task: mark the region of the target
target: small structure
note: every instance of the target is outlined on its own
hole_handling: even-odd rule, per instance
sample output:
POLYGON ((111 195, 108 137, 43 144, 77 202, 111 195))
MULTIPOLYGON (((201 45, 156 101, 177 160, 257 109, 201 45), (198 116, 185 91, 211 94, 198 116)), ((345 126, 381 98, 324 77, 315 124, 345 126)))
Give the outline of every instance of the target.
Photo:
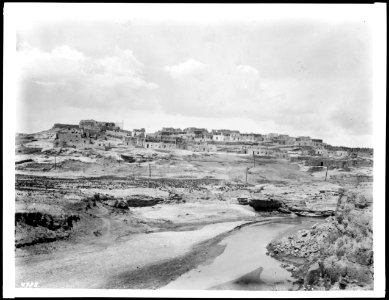
MULTIPOLYGON (((242 146, 241 154, 245 154, 261 156, 275 156, 275 152, 274 150, 267 147, 261 146, 242 146)), ((287 153, 285 153, 285 158, 287 155, 287 153)))
POLYGON ((133 129, 133 137, 138 138, 145 138, 146 134, 145 132, 145 128, 140 128, 142 129, 133 129))
POLYGON ((335 150, 335 155, 338 157, 347 157, 349 155, 348 151, 342 150, 337 150, 336 152, 335 150))
POLYGON ((199 144, 191 144, 187 145, 186 149, 195 152, 216 152, 217 150, 217 149, 216 145, 212 144, 203 143, 199 144))

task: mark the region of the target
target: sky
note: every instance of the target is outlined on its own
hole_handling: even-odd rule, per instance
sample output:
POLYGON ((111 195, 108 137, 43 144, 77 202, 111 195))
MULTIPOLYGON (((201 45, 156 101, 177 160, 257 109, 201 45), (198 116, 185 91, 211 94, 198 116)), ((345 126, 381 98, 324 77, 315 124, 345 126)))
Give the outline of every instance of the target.
POLYGON ((322 139, 333 145, 371 147, 373 131, 373 93, 372 82, 373 70, 371 18, 366 9, 347 9, 347 15, 340 8, 322 7, 309 7, 245 5, 241 6, 185 5, 178 6, 156 5, 125 5, 112 10, 97 5, 80 7, 74 6, 51 6, 37 15, 33 13, 34 6, 22 11, 16 21, 16 66, 18 91, 16 102, 17 132, 31 133, 49 129, 56 123, 78 124, 81 119, 93 119, 101 121, 124 121, 124 129, 144 128, 151 133, 163 127, 198 127, 212 129, 236 129, 242 132, 254 132, 266 134, 271 132, 322 139))

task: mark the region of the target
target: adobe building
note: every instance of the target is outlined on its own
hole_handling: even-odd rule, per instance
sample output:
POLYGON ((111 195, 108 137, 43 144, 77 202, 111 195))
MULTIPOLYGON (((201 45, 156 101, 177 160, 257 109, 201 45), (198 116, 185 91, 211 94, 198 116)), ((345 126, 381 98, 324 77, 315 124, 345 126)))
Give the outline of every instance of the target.
POLYGON ((245 154, 263 156, 275 156, 275 152, 274 150, 267 147, 255 146, 242 146, 242 148, 241 153, 245 154))
POLYGON ((323 140, 321 139, 312 139, 311 142, 312 140, 312 145, 315 147, 323 147, 323 140))
POLYGON ((145 138, 146 137, 145 128, 140 128, 142 129, 133 129, 133 137, 141 138, 145 138))
POLYGON ((295 145, 304 146, 311 146, 312 144, 311 138, 308 136, 299 136, 301 137, 297 137, 296 140, 295 145))

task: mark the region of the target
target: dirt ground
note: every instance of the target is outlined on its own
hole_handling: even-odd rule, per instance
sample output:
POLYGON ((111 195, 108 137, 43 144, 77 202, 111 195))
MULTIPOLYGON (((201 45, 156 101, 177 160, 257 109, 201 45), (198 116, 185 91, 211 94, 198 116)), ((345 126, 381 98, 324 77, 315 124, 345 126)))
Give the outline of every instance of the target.
POLYGON ((237 226, 283 216, 280 212, 258 213, 251 206, 239 204, 237 198, 264 195, 281 198, 287 205, 305 209, 335 210, 338 188, 369 190, 371 185, 356 180, 358 174, 367 170, 352 169, 345 174, 338 170, 330 170, 328 179, 325 183, 323 173, 310 173, 300 165, 283 160, 257 158, 255 168, 252 158, 246 155, 221 153, 200 154, 182 150, 176 152, 118 148, 111 151, 66 149, 60 153, 54 152, 46 143, 38 143, 45 151, 31 153, 27 151, 17 154, 16 177, 16 217, 16 287, 20 287, 23 282, 38 282, 40 287, 97 288, 159 288, 188 270, 215 257, 224 250, 216 243, 237 226), (131 163, 122 159, 122 154, 133 157, 135 161, 131 163))

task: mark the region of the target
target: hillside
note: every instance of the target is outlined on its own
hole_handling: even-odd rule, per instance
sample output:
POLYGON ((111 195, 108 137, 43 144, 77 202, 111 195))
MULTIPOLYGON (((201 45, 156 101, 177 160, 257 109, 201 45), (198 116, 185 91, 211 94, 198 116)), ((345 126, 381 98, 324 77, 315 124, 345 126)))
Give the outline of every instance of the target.
MULTIPOLYGON (((59 263, 52 263, 57 259, 65 265, 77 252, 86 264, 77 265, 81 275, 70 282, 78 287, 94 286, 101 287, 108 278, 102 278, 99 267, 92 264, 95 259, 101 259, 102 251, 124 255, 123 243, 130 243, 135 236, 138 241, 132 245, 138 264, 125 266, 131 270, 143 272, 142 286, 160 286, 167 267, 158 263, 165 259, 176 259, 173 253, 185 253, 200 243, 211 243, 212 238, 242 224, 276 218, 317 217, 334 217, 339 198, 345 190, 371 196, 372 182, 371 166, 352 166, 348 168, 313 168, 305 165, 303 161, 293 162, 286 159, 270 157, 255 157, 255 166, 252 155, 227 152, 197 152, 179 149, 149 149, 125 145, 117 139, 103 139, 111 148, 98 148, 56 147, 54 143, 58 128, 33 134, 16 136, 16 228, 17 283, 35 278, 47 278, 48 274, 60 268, 59 263), (177 238, 176 246, 167 246, 170 250, 155 257, 151 254, 164 243, 163 234, 177 238), (161 276, 148 283, 147 278, 156 269, 146 269, 147 264, 154 264, 161 276), (142 258, 141 252, 151 233, 156 239, 147 246, 148 258, 142 258), (274 208, 266 209, 268 203, 275 203, 274 208), (180 250, 175 249, 181 243, 186 246, 180 250), (184 232, 189 239, 177 233, 184 232), (94 274, 85 278, 86 273, 94 274)), ((71 264, 62 270, 50 281, 45 282, 47 287, 60 287, 65 285, 75 265, 71 264)), ((194 252, 198 263, 211 258, 202 247, 194 252)), ((185 271, 185 268, 169 269, 173 277, 185 271)), ((103 263, 106 269, 110 262, 113 266, 119 262, 112 258, 103 263)), ((117 266, 109 272, 121 272, 117 266)), ((134 281, 131 286, 139 287, 134 281)), ((213 255, 220 253, 215 249, 213 255)))

